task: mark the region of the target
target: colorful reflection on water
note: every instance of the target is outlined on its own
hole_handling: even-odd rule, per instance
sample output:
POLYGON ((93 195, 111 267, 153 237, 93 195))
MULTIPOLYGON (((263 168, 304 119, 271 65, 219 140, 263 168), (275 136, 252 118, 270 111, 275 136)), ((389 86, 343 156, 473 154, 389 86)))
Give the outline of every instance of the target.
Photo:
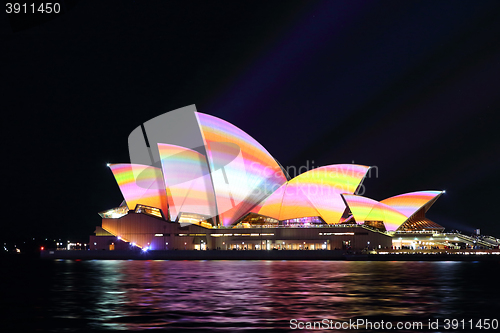
POLYGON ((185 328, 194 331, 241 331, 262 329, 289 331, 291 318, 305 321, 320 321, 324 318, 341 321, 358 318, 381 319, 394 321, 425 320, 429 318, 495 318, 500 312, 500 293, 496 285, 500 268, 499 263, 432 262, 267 261, 57 261, 44 268, 50 271, 43 283, 32 286, 34 292, 43 295, 24 303, 33 321, 19 325, 56 331, 123 330, 170 329, 175 332, 185 328), (45 291, 39 290, 43 285, 49 288, 45 291))

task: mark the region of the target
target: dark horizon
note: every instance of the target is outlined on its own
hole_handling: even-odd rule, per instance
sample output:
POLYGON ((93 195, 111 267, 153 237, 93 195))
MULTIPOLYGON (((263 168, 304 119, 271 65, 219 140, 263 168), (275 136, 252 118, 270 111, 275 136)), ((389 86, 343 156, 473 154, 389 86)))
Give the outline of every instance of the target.
POLYGON ((479 227, 482 233, 500 237, 500 226, 487 212, 497 205, 500 180, 496 172, 500 140, 497 134, 500 106, 498 91, 500 84, 500 2, 490 1, 437 2, 289 2, 275 1, 258 4, 223 2, 85 2, 65 0, 63 14, 36 25, 4 18, 0 24, 5 51, 1 55, 4 66, 3 130, 6 194, 2 240, 49 235, 63 239, 86 239, 100 223, 98 212, 118 206, 123 199, 107 163, 129 162, 127 135, 142 123, 167 111, 196 103, 199 112, 211 114, 238 126, 262 144, 284 167, 352 163, 378 167, 379 177, 364 180, 365 196, 378 200, 403 193, 422 190, 446 190, 426 216, 445 227, 469 233, 479 227))

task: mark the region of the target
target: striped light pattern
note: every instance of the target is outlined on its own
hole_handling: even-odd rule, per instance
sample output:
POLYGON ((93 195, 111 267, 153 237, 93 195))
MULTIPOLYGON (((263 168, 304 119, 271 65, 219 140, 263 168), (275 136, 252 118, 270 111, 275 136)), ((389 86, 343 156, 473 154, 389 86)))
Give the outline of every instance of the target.
POLYGON ((210 217, 216 216, 215 199, 208 166, 207 161, 205 156, 194 150, 174 145, 166 144, 158 144, 158 148, 164 177, 165 187, 169 189, 167 198, 169 204, 171 220, 175 221, 180 213, 192 213, 204 215, 210 217))
POLYGON ((360 223, 366 221, 383 221, 387 231, 394 231, 407 220, 407 217, 395 209, 385 204, 366 197, 354 195, 343 194, 343 196, 357 223, 360 223))
POLYGON ((374 207, 368 216, 367 216, 366 220, 371 221, 383 221, 387 231, 394 231, 398 229, 407 219, 407 217, 400 213, 400 212, 389 206, 379 202, 374 207))
POLYGON ((168 211, 168 207, 165 188, 162 173, 160 169, 151 166, 135 164, 110 164, 110 168, 117 182, 129 209, 134 210, 137 204, 161 208, 166 217, 168 211))
POLYGON ((350 210, 353 215, 355 220, 359 223, 364 222, 372 210, 374 206, 379 202, 377 201, 363 196, 343 194, 343 196, 350 210))
POLYGON ((252 211, 253 212, 264 216, 271 217, 277 220, 280 220, 280 214, 282 205, 283 197, 285 191, 288 183, 286 183, 281 186, 267 198, 259 205, 255 207, 252 211))
POLYGON ((241 130, 228 122, 212 116, 200 113, 196 113, 197 118, 205 144, 215 193, 219 218, 223 225, 228 226, 250 211, 264 199, 286 182, 286 178, 276 161, 257 141, 241 130))
POLYGON ((331 193, 354 193, 365 176, 369 168, 368 166, 352 164, 334 164, 313 169, 301 174, 288 182, 291 184, 299 183, 308 185, 312 194, 316 194, 327 195, 331 193))
POLYGON ((326 223, 331 224, 339 223, 342 215, 346 207, 340 195, 342 193, 354 193, 367 173, 369 167, 360 165, 348 164, 339 164, 326 166, 311 170, 300 175, 291 180, 285 185, 281 187, 266 200, 259 212, 259 214, 275 218, 281 220, 313 216, 320 216, 326 223))
MULTIPOLYGON (((303 192, 327 224, 338 224, 346 207, 339 193, 354 193, 365 176, 369 168, 368 166, 349 164, 337 164, 325 166, 308 171, 290 180, 284 197, 282 211, 286 211, 291 209, 298 214, 302 213, 295 208, 296 201, 300 201, 303 192), (295 194, 299 194, 295 201, 292 199, 295 194)), ((288 216, 285 219, 293 218, 288 216)), ((303 215, 307 217, 312 215, 303 215)))
MULTIPOLYGON (((192 149, 165 143, 157 143, 162 169, 140 164, 114 164, 110 166, 130 210, 138 204, 161 208, 165 214, 170 209, 171 219, 176 220, 181 213, 213 217, 218 215, 221 225, 230 226, 249 211, 283 221, 299 218, 319 216, 328 224, 339 223, 347 203, 357 221, 384 221, 387 230, 395 230, 407 219, 421 209, 427 211, 440 195, 442 191, 423 191, 404 194, 386 199, 381 202, 355 195, 369 169, 367 166, 348 164, 329 165, 308 171, 288 181, 279 165, 264 147, 243 131, 228 122, 212 116, 193 111, 197 124, 193 127, 199 127, 204 147, 192 149)), ((140 148, 146 145, 141 142, 140 148)))
POLYGON ((426 212, 430 207, 437 199, 443 192, 441 191, 419 191, 417 192, 412 192, 391 197, 381 201, 383 203, 394 208, 407 217, 409 217, 419 210, 421 208, 426 205, 425 210, 426 212))
POLYGON ((287 185, 283 195, 283 199, 280 214, 280 220, 287 220, 296 218, 307 217, 320 216, 321 214, 311 200, 310 188, 306 185, 296 182, 289 182, 287 185))
POLYGON ((313 217, 321 215, 309 198, 308 187, 306 186, 300 186, 300 184, 295 184, 285 183, 267 198, 261 207, 256 207, 259 208, 253 212, 279 220, 287 220, 305 217, 313 217))

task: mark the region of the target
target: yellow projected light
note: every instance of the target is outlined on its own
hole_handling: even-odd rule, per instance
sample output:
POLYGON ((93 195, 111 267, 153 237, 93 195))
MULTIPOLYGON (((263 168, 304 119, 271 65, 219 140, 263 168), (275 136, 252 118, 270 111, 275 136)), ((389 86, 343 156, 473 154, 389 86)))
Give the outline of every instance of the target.
POLYGON ((375 200, 361 196, 343 194, 344 199, 346 200, 347 204, 353 215, 356 222, 361 223, 365 221, 383 221, 387 231, 394 231, 408 219, 408 218, 393 208, 375 200))
POLYGON ((161 170, 152 166, 133 164, 112 164, 108 167, 111 169, 129 209, 132 210, 139 204, 158 208, 162 209, 163 213, 166 215, 168 211, 168 207, 165 188, 163 181, 163 176, 161 170))
POLYGON ((409 217, 421 208, 425 206, 425 211, 427 211, 430 207, 439 197, 444 191, 419 191, 417 192, 412 192, 399 195, 382 200, 381 202, 387 205, 392 207, 406 216, 409 217))
POLYGON ((235 126, 221 119, 206 114, 196 113, 197 118, 205 145, 214 187, 219 217, 223 225, 227 226, 233 223, 257 205, 287 181, 280 167, 271 155, 253 138, 235 126))
POLYGON ((335 224, 340 222, 340 219, 346 207, 340 195, 342 193, 354 193, 367 173, 369 167, 360 165, 348 164, 340 164, 326 166, 311 170, 300 175, 294 178, 281 187, 268 198, 267 198, 258 212, 259 214, 283 220, 305 217, 320 216, 327 224, 335 224))
POLYGON ((206 157, 198 152, 187 148, 174 145, 164 144, 158 144, 158 145, 165 185, 169 190, 168 200, 169 204, 171 220, 175 221, 180 213, 192 213, 204 215, 210 217, 216 216, 215 199, 206 157))

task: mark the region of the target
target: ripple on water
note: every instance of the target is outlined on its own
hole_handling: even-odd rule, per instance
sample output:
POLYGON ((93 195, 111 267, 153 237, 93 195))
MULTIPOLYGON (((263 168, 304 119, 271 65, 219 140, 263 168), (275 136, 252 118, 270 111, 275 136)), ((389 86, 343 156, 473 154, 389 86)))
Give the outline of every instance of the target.
POLYGON ((291 318, 306 320, 320 320, 324 318, 341 321, 358 318, 382 318, 389 320, 424 318, 494 318, 500 311, 500 294, 492 276, 498 276, 500 265, 493 263, 395 262, 286 261, 84 261, 68 263, 53 262, 49 296, 43 300, 43 307, 36 303, 31 310, 36 318, 32 325, 70 331, 93 329, 103 330, 190 329, 194 331, 232 331, 250 329, 287 329, 291 318))

